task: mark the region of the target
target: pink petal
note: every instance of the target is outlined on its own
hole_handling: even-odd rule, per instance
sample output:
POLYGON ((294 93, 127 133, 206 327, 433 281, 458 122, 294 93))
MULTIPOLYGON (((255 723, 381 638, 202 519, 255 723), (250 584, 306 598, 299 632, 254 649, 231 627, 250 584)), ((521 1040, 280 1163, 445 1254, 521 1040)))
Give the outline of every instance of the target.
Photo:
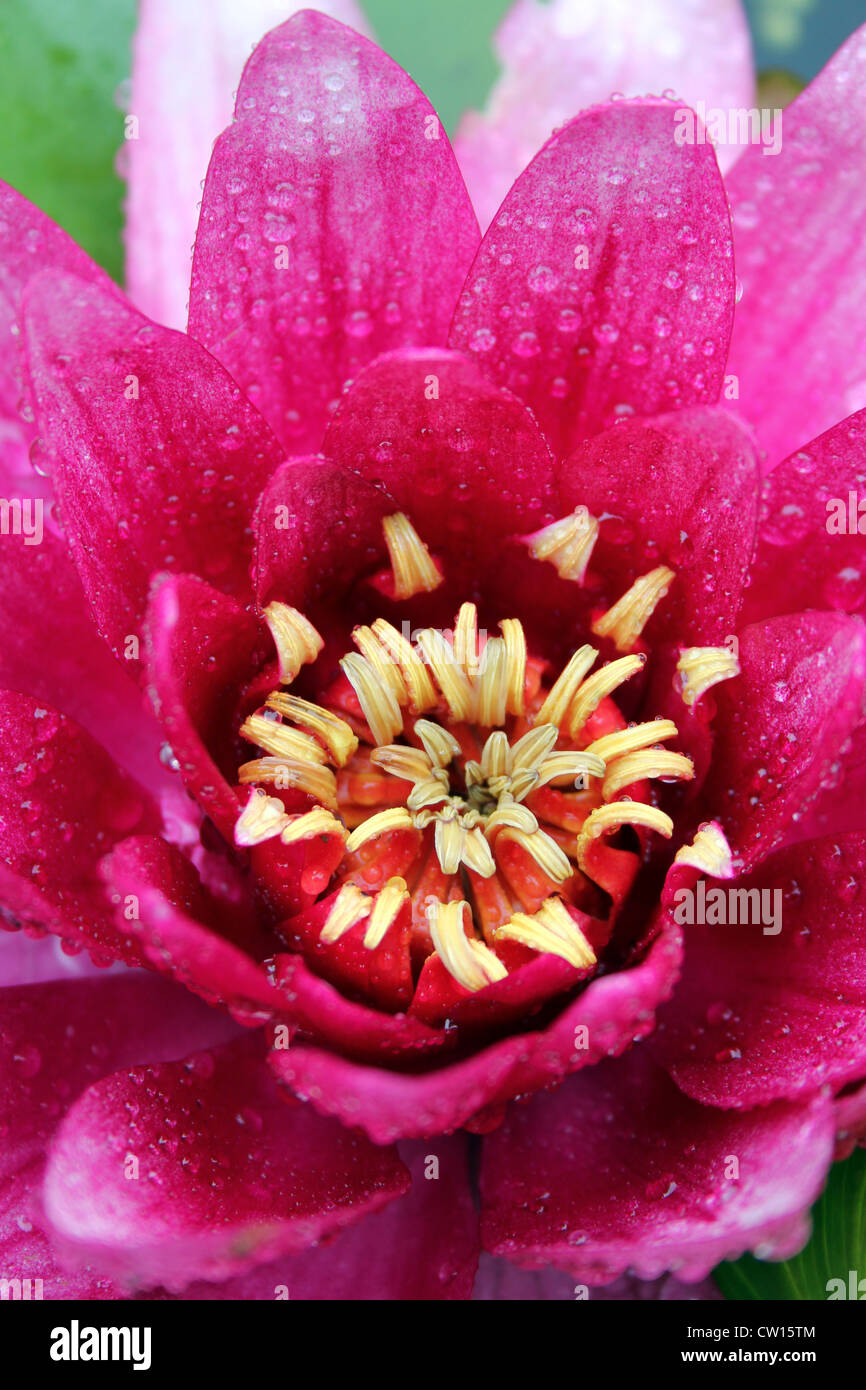
MULTIPOLYGON (((126 211, 126 284, 131 297, 147 316, 174 328, 185 328, 192 255, 202 185, 214 141, 232 118, 233 95, 252 46, 272 27, 300 7, 278 0, 251 0, 239 6, 234 0, 187 0, 180 6, 169 0, 141 0, 134 40, 130 114, 136 118, 135 134, 123 146, 128 184, 126 211)), ((353 0, 322 0, 317 7, 361 31, 366 29, 363 13, 353 0)))
POLYGON ((118 840, 136 830, 153 830, 158 820, 149 798, 80 725, 28 696, 6 691, 0 693, 0 837, 3 846, 0 873, 5 918, 16 926, 22 923, 56 932, 78 949, 86 947, 109 961, 118 957, 134 964, 141 960, 137 948, 112 924, 109 908, 96 876, 97 860, 118 840))
MULTIPOLYGON (((638 8, 629 0, 613 0, 587 5, 585 0, 515 0, 494 37, 494 48, 502 71, 492 89, 484 113, 469 112, 463 117, 454 145, 483 226, 487 227, 512 184, 552 132, 579 112, 618 93, 632 97, 672 90, 692 107, 699 101, 726 111, 753 105, 754 85, 748 24, 739 0, 701 0, 685 5, 678 0, 643 0, 638 8)), ((725 168, 735 153, 732 147, 721 147, 720 160, 725 168)))
POLYGON ((55 457, 53 476, 72 552, 102 632, 122 654, 128 637, 138 633, 150 579, 155 570, 194 571, 227 591, 246 593, 249 586, 250 518, 256 497, 280 459, 280 450, 267 427, 220 366, 190 338, 151 324, 117 296, 68 276, 44 273, 31 283, 25 306, 28 363, 37 405, 40 434, 55 457))
POLYGON ((225 1039, 233 1026, 178 988, 147 974, 137 973, 98 979, 56 982, 0 991, 0 1129, 5 1134, 0 1163, 3 1197, 0 1207, 0 1265, 6 1278, 42 1279, 45 1300, 118 1297, 121 1292, 91 1269, 68 1273, 57 1263, 48 1238, 40 1198, 45 1149, 66 1108, 87 1087, 112 1070, 143 1061, 168 1059, 225 1039))
POLYGON ((712 765, 701 796, 704 813, 720 819, 732 848, 748 869, 772 851, 804 815, 829 776, 847 739, 860 721, 866 697, 866 630, 859 620, 838 614, 811 612, 769 620, 745 628, 739 635, 740 676, 717 686, 713 692, 718 711, 714 722, 715 742, 712 765))
POLYGON ((346 381, 377 354, 410 343, 443 343, 457 295, 478 242, 477 222, 447 138, 428 102, 402 70, 368 41, 321 14, 306 10, 266 36, 248 61, 238 93, 234 122, 217 141, 206 182, 194 260, 190 304, 190 331, 222 360, 294 454, 318 448, 328 413, 346 381))
POLYGON ((155 836, 138 836, 122 842, 101 864, 101 873, 117 909, 118 920, 123 920, 150 963, 188 987, 209 1003, 225 1005, 240 1022, 257 1024, 283 1010, 283 1000, 259 962, 265 946, 243 906, 214 903, 204 891, 193 868, 173 846, 155 836), (259 959, 251 953, 259 949, 259 959))
POLYGON ((662 1010, 652 1049, 687 1094, 705 1104, 742 1109, 781 1098, 796 1099, 829 1084, 835 1089, 866 1076, 866 923, 860 894, 866 854, 866 835, 853 834, 797 844, 774 855, 735 887, 762 892, 748 911, 750 921, 724 925, 687 925, 684 973, 671 1003, 662 1010))
POLYGON ((221 1284, 193 1283, 183 1292, 183 1298, 210 1300, 372 1301, 420 1301, 465 1300, 470 1297, 478 1254, 477 1217, 469 1185, 465 1137, 439 1138, 431 1142, 400 1145, 400 1156, 410 1169, 412 1181, 409 1192, 317 1248, 287 1256, 221 1284), (431 1159, 438 1161, 435 1176, 431 1159))
POLYGON ((653 1028, 654 1008, 669 994, 678 971, 680 940, 669 921, 639 966, 594 980, 546 1029, 504 1039, 463 1060, 422 1075, 407 1075, 355 1063, 299 1042, 287 1050, 271 1050, 268 1061, 279 1079, 325 1114, 338 1116, 346 1124, 361 1127, 376 1143, 453 1131, 494 1104, 559 1080, 570 1071, 593 1066, 601 1057, 617 1054, 653 1028))
POLYGON ((860 362, 863 318, 866 311, 866 208, 861 171, 866 154, 866 125, 862 96, 866 80, 866 28, 860 28, 784 114, 780 153, 767 156, 754 146, 739 160, 728 180, 735 234, 737 273, 744 289, 736 312, 729 370, 738 377, 740 408, 755 425, 772 465, 865 403, 864 380, 860 362))
POLYGON ((308 1246, 378 1209, 409 1188, 408 1174, 393 1150, 381 1149, 281 1095, 265 1068, 254 1037, 177 1062, 120 1072, 90 1088, 71 1109, 52 1145, 45 1182, 45 1209, 58 1235, 78 1254, 132 1287, 160 1284, 175 1290, 195 1279, 220 1279, 308 1246), (138 1181, 128 1179, 130 1155, 139 1162, 138 1181))
POLYGON ((645 421, 627 421, 579 446, 559 470, 562 515, 583 504, 593 516, 603 518, 590 563, 590 573, 604 583, 604 592, 589 587, 588 598, 602 608, 625 592, 635 579, 653 565, 668 564, 675 572, 675 582, 660 604, 646 633, 649 641, 673 640, 689 645, 721 643, 733 630, 753 547, 759 484, 757 454, 749 436, 722 411, 687 410, 645 421))
POLYGON ((501 567, 503 543, 515 532, 531 531, 542 524, 552 503, 553 459, 529 411, 514 396, 487 383, 474 363, 456 353, 414 350, 382 357, 361 374, 342 400, 325 438, 325 453, 343 468, 353 470, 385 491, 413 521, 430 550, 442 556, 446 580, 466 596, 494 562, 501 567))
MULTIPOLYGON (((482 1252, 473 1294, 473 1301, 574 1301, 578 1294, 574 1277, 550 1266, 531 1271, 520 1269, 509 1260, 482 1252)), ((719 1300, 722 1296, 711 1279, 698 1284, 683 1284, 671 1275, 656 1281, 640 1281, 631 1276, 624 1276, 605 1286, 593 1288, 588 1294, 592 1301, 673 1301, 719 1300)))
POLYGON ((690 405, 716 402, 721 388, 733 310, 734 282, 729 213, 713 149, 710 144, 677 144, 675 104, 649 100, 612 103, 583 113, 552 137, 514 185, 475 258, 455 315, 449 343, 474 355, 488 378, 511 389, 531 406, 558 454, 628 414, 650 415, 690 405))
POLYGON ((238 603, 191 576, 167 577, 153 589, 145 627, 148 682, 158 716, 164 728, 185 785, 230 843, 242 803, 233 787, 238 762, 233 742, 241 719, 234 719, 241 688, 255 670, 254 660, 261 637, 260 626, 238 603))
POLYGON ((758 1247, 780 1259, 795 1252, 809 1235, 807 1213, 824 1180, 832 1154, 833 1120, 830 1101, 816 1098, 808 1105, 781 1104, 740 1114, 711 1110, 686 1099, 640 1047, 616 1062, 605 1062, 574 1077, 553 1093, 535 1097, 528 1106, 511 1106, 504 1126, 486 1139, 482 1180, 482 1236, 486 1248, 531 1268, 554 1262, 585 1284, 604 1284, 629 1269, 642 1278, 654 1278, 671 1269, 684 1281, 701 1280, 719 1261, 758 1247))

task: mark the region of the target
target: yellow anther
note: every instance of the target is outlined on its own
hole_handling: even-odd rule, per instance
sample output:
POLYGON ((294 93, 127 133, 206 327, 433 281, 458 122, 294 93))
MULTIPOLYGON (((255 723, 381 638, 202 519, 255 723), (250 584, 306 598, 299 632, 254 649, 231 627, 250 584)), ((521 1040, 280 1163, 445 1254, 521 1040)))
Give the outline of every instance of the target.
POLYGON ((434 835, 434 848, 443 873, 447 875, 457 874, 462 860, 466 832, 455 815, 447 818, 437 818, 435 822, 434 835))
POLYGON ((362 655, 374 669, 381 684, 388 689, 400 707, 408 703, 409 693, 399 665, 394 659, 392 653, 386 648, 372 628, 363 625, 353 629, 352 638, 362 655))
POLYGON ((493 877, 496 871, 495 862, 489 845, 480 826, 468 830, 465 834, 462 851, 462 862, 471 870, 481 877, 486 878, 493 877))
POLYGON ((272 692, 266 703, 268 708, 272 709, 312 732, 325 744, 337 766, 344 766, 358 747, 358 740, 351 727, 347 722, 330 711, 286 692, 272 692))
POLYGON ((507 801, 503 797, 496 809, 485 819, 485 833, 492 838, 495 832, 506 827, 510 827, 531 834, 538 830, 538 822, 534 814, 523 804, 513 801, 507 801))
POLYGON ((554 724, 540 724, 536 722, 535 727, 521 737, 511 748, 511 769, 514 773, 522 771, 534 771, 555 746, 559 735, 559 728, 554 724))
POLYGON ((691 780, 694 776, 694 765, 689 758, 679 753, 661 749, 638 750, 618 758, 608 766, 602 788, 602 795, 606 801, 612 800, 625 788, 645 779, 691 780))
POLYGON ((454 735, 440 725, 422 718, 414 723, 414 732, 421 742, 434 767, 446 768, 454 758, 460 755, 461 747, 454 735))
POLYGON ((617 659, 595 671, 577 690, 568 713, 568 726, 571 737, 575 737, 603 699, 609 695, 645 665, 646 657, 641 653, 617 659))
POLYGON ((279 667, 279 679, 284 684, 291 684, 302 666, 315 660, 324 645, 323 640, 314 627, 298 610, 274 600, 263 611, 263 616, 271 633, 277 650, 279 667))
POLYGON ((525 683, 527 659, 527 649, 524 631, 521 622, 516 619, 504 619, 499 624, 506 649, 507 687, 506 705, 508 713, 519 716, 524 715, 525 703, 525 683))
POLYGON ((483 779, 504 775, 509 769, 509 745, 507 735, 501 730, 496 730, 489 735, 482 750, 480 765, 480 771, 483 779))
POLYGON ((526 851, 538 865, 546 876, 555 882, 564 882, 572 875, 573 868, 567 856, 556 841, 541 828, 530 834, 520 829, 507 827, 498 834, 497 847, 506 841, 514 842, 526 851))
POLYGON ((339 837, 345 844, 347 837, 347 831, 344 824, 323 807, 319 806, 304 814, 292 817, 281 833, 282 843, 291 844, 323 836, 339 837))
POLYGON ((578 506, 573 513, 543 528, 527 539, 528 547, 536 559, 552 562, 561 578, 582 584, 599 531, 599 524, 585 506, 578 506))
POLYGON ((593 840, 625 825, 639 826, 655 831, 668 839, 673 831, 673 822, 670 817, 655 807, 628 798, 597 807, 585 821, 579 834, 577 848, 578 863, 583 868, 585 854, 593 840))
POLYGON ((448 782, 441 769, 435 769, 430 777, 416 783, 407 799, 407 805, 412 812, 418 811, 426 807, 435 806, 448 798, 448 782))
POLYGON ((242 764, 238 773, 238 779, 241 784, 260 783, 272 784, 279 790, 299 790, 333 811, 338 807, 336 778, 330 768, 305 761, 282 757, 265 757, 242 764))
POLYGON ((409 899, 406 882, 402 877, 396 876, 389 879, 376 897, 363 939, 363 946, 369 950, 376 949, 381 943, 390 927, 393 925, 403 906, 409 899))
POLYGON ((658 566, 647 574, 637 579, 623 596, 603 615, 593 623, 592 630, 597 636, 610 637, 619 651, 627 653, 631 650, 662 597, 666 594, 675 576, 674 571, 665 566, 658 566))
POLYGON ((390 558, 393 573, 395 598, 405 600, 421 592, 431 592, 443 582, 443 578, 436 566, 426 546, 405 514, 397 513, 383 520, 383 531, 390 558))
POLYGON ((375 814, 364 821, 352 831, 348 838, 346 847, 349 852, 354 852, 370 840, 387 833, 414 828, 413 818, 406 808, 396 807, 387 809, 375 814))
POLYGON ((461 605, 455 624, 453 646, 455 657, 469 677, 473 678, 477 674, 479 663, 478 644, 477 609, 475 604, 467 602, 461 605))
POLYGON ((581 929, 571 916, 560 897, 549 897, 536 914, 517 913, 495 932, 495 940, 506 939, 513 940, 534 950, 559 956, 578 969, 585 969, 595 964, 597 959, 596 955, 581 929))
POLYGON ((445 967, 455 980, 467 990, 475 992, 507 976, 507 969, 494 953, 482 942, 466 936, 464 918, 468 905, 463 899, 448 903, 432 902, 427 909, 431 937, 435 949, 445 967))
POLYGON ((714 878, 731 878, 734 874, 731 850, 722 828, 716 822, 706 822, 700 826, 691 844, 683 846, 675 855, 674 862, 694 867, 701 873, 714 878))
POLYGON ((330 944, 338 940, 357 923, 369 915, 373 900, 358 889, 356 885, 347 883, 341 887, 320 932, 320 940, 330 944))
POLYGON ((453 649, 438 630, 430 628, 419 631, 417 641, 445 699, 452 717, 459 722, 467 721, 471 716, 474 708, 473 688, 466 673, 456 659, 453 649))
POLYGON ((386 652, 399 667, 408 694, 409 708, 415 715, 434 708, 438 702, 438 696, 428 671, 412 644, 390 624, 383 619, 376 619, 372 626, 372 630, 386 652))
POLYGON ((341 659, 340 665, 356 694, 376 745, 390 744, 402 728, 403 722, 399 707, 389 686, 381 680, 373 666, 361 655, 350 653, 341 659))
POLYGON ((534 719, 535 725, 548 724, 561 726, 577 691, 598 655, 598 651, 587 644, 574 652, 568 663, 552 686, 534 719))
POLYGON ((595 755, 582 751, 562 750, 551 754, 539 765, 537 787, 559 782, 575 784, 577 778, 603 777, 605 772, 605 763, 595 755))
POLYGON ((286 813, 284 803, 278 798, 272 797, 259 790, 253 790, 244 808, 235 825, 234 838, 237 845, 245 847, 253 846, 280 835, 289 818, 286 813))
POLYGON ((693 647, 682 650, 676 667, 681 679, 680 689, 683 702, 688 706, 694 705, 709 688, 718 683, 732 678, 740 674, 740 666, 736 655, 726 647, 693 647))
MULTIPOLYGON (((434 771, 429 755, 421 750, 407 745, 392 744, 377 748, 370 754, 370 762, 397 778, 417 783, 430 779, 434 771)), ((444 777, 444 787, 448 786, 447 775, 441 773, 440 780, 444 777)))
POLYGON ((476 693, 476 720, 483 729, 504 724, 506 717, 508 686, 507 650, 504 638, 490 638, 487 643, 482 654, 476 693))
POLYGON ((677 735, 677 726, 673 721, 666 719, 656 719, 605 735, 591 743, 585 751, 597 755, 606 763, 610 763, 616 758, 654 745, 677 735))
POLYGON ((327 752, 315 738, 271 719, 258 715, 252 715, 246 719, 240 729, 241 736, 274 756, 314 763, 326 763, 327 752))

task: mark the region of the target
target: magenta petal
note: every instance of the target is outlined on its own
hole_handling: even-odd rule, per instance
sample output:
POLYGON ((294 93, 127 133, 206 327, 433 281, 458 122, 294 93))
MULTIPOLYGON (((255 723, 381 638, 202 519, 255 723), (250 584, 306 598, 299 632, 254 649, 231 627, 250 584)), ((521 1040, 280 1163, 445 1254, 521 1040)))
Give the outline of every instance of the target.
POLYGON ((305 612, 308 607, 315 611, 323 601, 340 602, 361 577, 388 562, 381 521, 398 510, 396 503, 371 484, 319 457, 291 459, 276 471, 263 493, 256 512, 256 596, 263 607, 274 597, 305 612))
POLYGON ((343 398, 326 435, 325 453, 343 468, 354 470, 385 491, 414 522, 429 549, 443 557, 447 580, 463 581, 467 595, 483 576, 488 561, 501 561, 502 542, 513 534, 539 527, 553 501, 553 458, 531 414, 517 398, 487 382, 473 361, 452 352, 409 350, 379 359, 360 375, 343 398))
POLYGON ((687 410, 645 421, 628 421, 580 445, 560 468, 560 492, 563 514, 582 504, 603 521, 590 563, 591 572, 605 580, 608 601, 619 597, 637 577, 656 564, 668 564, 675 572, 676 578, 646 631, 650 640, 679 640, 683 645, 720 644, 734 629, 742 590, 753 547, 759 484, 757 455, 750 437, 724 411, 687 410))
POLYGON ((797 844, 774 855, 734 888, 761 892, 743 912, 749 923, 685 926, 686 951, 683 976, 671 1002, 662 1009, 651 1048, 686 1093, 704 1104, 742 1108, 782 1098, 795 1099, 830 1083, 835 1089, 866 1076, 866 920, 860 895, 866 856, 866 835, 854 834, 797 844))
POLYGON ((190 301, 190 331, 223 361, 292 452, 318 449, 329 410, 346 381, 377 354, 410 343, 444 343, 456 296, 478 244, 478 225, 447 138, 431 106, 409 77, 372 43, 336 22, 308 9, 266 35, 247 63, 237 97, 235 121, 218 140, 208 173, 196 243, 190 301))
POLYGON ((803 817, 829 777, 848 738, 861 719, 866 695, 866 628, 859 619, 831 613, 809 612, 752 624, 738 635, 741 675, 714 688, 716 705, 714 759, 700 799, 705 815, 720 819, 732 848, 747 869, 771 852, 803 817))
POLYGON ((248 593, 251 544, 249 523, 256 498, 282 455, 274 437, 223 369, 192 339, 150 323, 117 295, 67 276, 45 273, 32 282, 25 303, 26 343, 40 435, 54 458, 54 480, 71 549, 101 630, 120 654, 139 629, 150 579, 154 571, 193 571, 229 592, 248 593))
POLYGON ((111 922, 111 913, 95 872, 98 860, 116 841, 133 832, 155 829, 158 817, 148 797, 80 725, 29 696, 6 691, 0 692, 0 821, 2 901, 6 920, 50 929, 78 947, 137 964, 140 953, 111 922))
MULTIPOLYGON (((251 48, 271 26, 284 20, 295 6, 283 0, 247 0, 243 3, 214 4, 211 0, 141 0, 134 40, 130 113, 137 121, 136 138, 127 140, 126 281, 131 298, 150 317, 177 329, 185 326, 197 206, 213 143, 232 117, 232 96, 251 48)), ((320 0, 319 7, 361 30, 364 16, 352 0, 320 0)))
MULTIPOLYGON (((606 0, 603 5, 587 6, 583 0, 552 0, 544 5, 532 0, 514 0, 493 39, 501 71, 482 114, 472 111, 463 116, 454 145, 483 227, 489 224, 511 185, 551 133, 579 112, 618 93, 631 97, 671 90, 693 107, 697 100, 726 112, 752 106, 754 91, 749 28, 740 0, 699 0, 685 5, 676 0, 606 0)), ((729 145, 718 152, 724 169, 734 152, 729 145)))
POLYGON ((734 225, 737 273, 744 290, 736 311, 729 369, 737 377, 742 411, 755 424, 772 466, 803 442, 816 436, 865 403, 861 358, 863 317, 866 312, 866 200, 861 172, 866 154, 866 129, 862 93, 866 79, 866 27, 859 29, 783 115, 781 150, 767 157, 757 146, 746 151, 727 179, 734 225))
POLYGON ((401 1144, 398 1152, 412 1174, 410 1191, 318 1248, 285 1257, 220 1284, 193 1283, 183 1292, 183 1298, 200 1300, 383 1301, 426 1301, 467 1300, 471 1295, 478 1256, 478 1221, 468 1180, 468 1156, 465 1136, 440 1137, 422 1144, 401 1144))
POLYGON ((116 908, 118 920, 125 922, 150 964, 178 980, 209 1003, 226 1005, 240 1022, 257 1024, 282 1009, 281 997, 261 964, 249 953, 262 945, 242 906, 213 903, 200 884, 195 871, 175 847, 155 836, 139 836, 124 841, 101 863, 101 872, 116 908))
POLYGON ((749 621, 817 606, 866 615, 866 505, 860 518, 857 504, 866 497, 866 411, 859 411, 787 457, 764 481, 757 545, 743 610, 749 621))
POLYGON ((0 1161, 0 1177, 4 1189, 0 1225, 0 1264, 4 1277, 42 1279, 44 1299, 119 1297, 119 1290, 93 1271, 66 1272, 57 1264, 46 1233, 40 1198, 44 1151, 67 1106, 87 1087, 112 1070, 141 1062, 176 1057, 225 1039, 233 1026, 176 987, 141 972, 107 978, 57 982, 0 991, 0 1130, 4 1137, 0 1161))
POLYGON ((408 1174, 393 1150, 382 1149, 280 1094, 251 1038, 177 1062, 121 1072, 90 1088, 70 1110, 51 1148, 45 1182, 45 1209, 57 1233, 71 1249, 134 1288, 157 1284, 176 1290, 194 1279, 219 1279, 308 1246, 377 1209, 409 1188, 408 1174), (138 1180, 130 1180, 131 1160, 138 1180))
POLYGON ((511 389, 531 406, 558 454, 568 452, 578 441, 615 423, 623 414, 657 414, 676 407, 716 402, 721 388, 734 303, 734 280, 729 215, 723 186, 711 144, 678 144, 675 104, 648 100, 612 103, 583 113, 552 137, 515 184, 481 245, 454 316, 450 344, 473 353, 488 378, 511 389))
POLYGON ((526 1106, 511 1106, 502 1128, 486 1139, 482 1180, 482 1238, 486 1248, 531 1268, 553 1262, 586 1284, 604 1284, 629 1269, 642 1278, 654 1278, 671 1269, 686 1282, 701 1279, 720 1261, 758 1247, 780 1259, 794 1253, 808 1237, 808 1209, 820 1190, 833 1152, 833 1115, 830 1100, 816 1097, 809 1105, 780 1104, 736 1115, 702 1107, 685 1097, 639 1047, 624 1058, 585 1071, 554 1092, 536 1097, 526 1106))
POLYGON ((594 980, 545 1030, 506 1038, 461 1061, 421 1075, 406 1075, 355 1063, 302 1043, 269 1053, 269 1062, 278 1078, 323 1113, 337 1116, 346 1124, 361 1127, 376 1143, 388 1143, 398 1138, 433 1135, 458 1128, 490 1106, 558 1080, 571 1071, 592 1066, 605 1056, 616 1055, 653 1028, 655 1006, 670 994, 679 969, 681 937, 669 921, 640 964, 634 968, 594 980))
POLYGON ((145 629, 149 688, 185 785, 230 843, 242 803, 226 776, 234 780, 237 762, 234 752, 235 716, 239 691, 253 673, 254 655, 261 635, 258 623, 240 605, 192 576, 167 577, 153 588, 145 629))

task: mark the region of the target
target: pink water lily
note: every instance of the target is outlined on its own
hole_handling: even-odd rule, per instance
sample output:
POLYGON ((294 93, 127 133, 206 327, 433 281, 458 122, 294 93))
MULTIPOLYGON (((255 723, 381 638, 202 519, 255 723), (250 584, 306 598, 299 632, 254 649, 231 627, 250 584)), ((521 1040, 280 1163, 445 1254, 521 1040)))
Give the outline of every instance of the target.
POLYGON ((253 51, 208 169, 192 268, 188 335, 146 319, 61 231, 10 188, 0 194, 0 291, 7 498, 56 499, 43 534, 4 534, 0 790, 0 886, 10 984, 0 992, 6 1180, 2 1274, 45 1279, 46 1296, 437 1299, 471 1297, 480 1248, 530 1270, 553 1266, 586 1285, 672 1273, 692 1283, 744 1249, 781 1257, 799 1249, 830 1162, 866 1129, 866 926, 862 906, 866 638, 861 535, 827 529, 827 505, 862 486, 863 419, 851 414, 862 254, 849 160, 861 137, 855 102, 866 37, 861 30, 786 114, 781 153, 742 152, 725 191, 712 144, 674 139, 679 102, 653 96, 597 104, 560 127, 516 181, 483 239, 452 149, 428 101, 391 59, 338 21, 307 11, 271 31, 253 51), (738 923, 684 916, 683 905, 733 891, 779 914, 738 923), (48 934, 109 970, 63 979, 31 941, 48 934), (479 1188, 470 1183, 470 1147, 481 1146, 479 1188), (23 471, 26 443, 42 483, 23 471))

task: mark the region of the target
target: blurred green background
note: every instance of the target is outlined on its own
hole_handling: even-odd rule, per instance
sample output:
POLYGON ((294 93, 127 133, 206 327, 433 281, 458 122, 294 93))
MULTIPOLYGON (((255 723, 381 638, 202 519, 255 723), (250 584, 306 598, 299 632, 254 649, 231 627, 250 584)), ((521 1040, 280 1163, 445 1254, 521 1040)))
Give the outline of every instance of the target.
MULTIPOLYGON (((55 218, 118 279, 122 271, 121 228, 123 186, 113 167, 122 139, 122 94, 116 91, 129 74, 131 36, 135 20, 136 0, 0 0, 0 175, 55 218)), ((489 41, 510 0, 361 0, 380 43, 410 72, 427 93, 451 131, 464 108, 481 106, 497 71, 489 41)), ((782 67, 808 80, 851 31, 866 20, 866 0, 745 0, 752 24, 758 68, 782 67)))

